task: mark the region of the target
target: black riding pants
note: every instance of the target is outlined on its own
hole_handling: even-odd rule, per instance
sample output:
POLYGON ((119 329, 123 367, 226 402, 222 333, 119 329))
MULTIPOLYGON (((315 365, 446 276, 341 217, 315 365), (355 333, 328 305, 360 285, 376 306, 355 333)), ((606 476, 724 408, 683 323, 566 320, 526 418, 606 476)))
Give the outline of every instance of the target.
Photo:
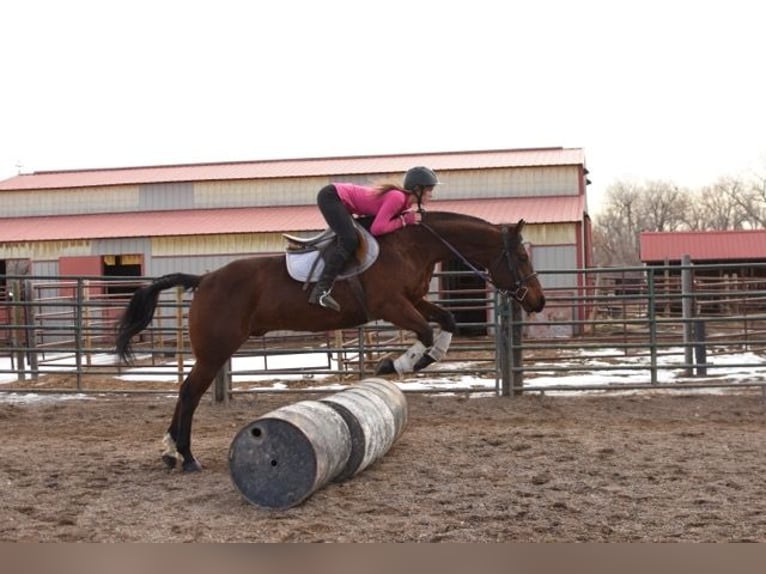
POLYGON ((317 202, 319 209, 330 228, 336 233, 339 245, 349 254, 353 254, 357 249, 359 241, 354 223, 353 217, 341 200, 334 185, 330 184, 322 188, 318 193, 317 198, 317 202))

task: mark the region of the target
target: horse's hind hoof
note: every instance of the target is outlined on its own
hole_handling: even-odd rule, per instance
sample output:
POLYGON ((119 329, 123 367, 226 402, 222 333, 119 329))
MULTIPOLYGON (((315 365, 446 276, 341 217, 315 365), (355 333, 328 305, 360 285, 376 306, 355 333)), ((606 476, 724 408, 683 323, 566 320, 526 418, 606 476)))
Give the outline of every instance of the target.
POLYGON ((177 462, 177 458, 171 455, 165 454, 163 455, 162 456, 162 460, 166 466, 170 469, 174 469, 176 466, 177 462))
POLYGON ((389 358, 383 358, 378 364, 376 368, 375 375, 383 375, 392 374, 396 372, 393 360, 389 358))
POLYGON ((201 471, 202 467, 200 463, 195 459, 190 460, 192 461, 184 461, 182 465, 182 470, 185 472, 194 472, 201 471))

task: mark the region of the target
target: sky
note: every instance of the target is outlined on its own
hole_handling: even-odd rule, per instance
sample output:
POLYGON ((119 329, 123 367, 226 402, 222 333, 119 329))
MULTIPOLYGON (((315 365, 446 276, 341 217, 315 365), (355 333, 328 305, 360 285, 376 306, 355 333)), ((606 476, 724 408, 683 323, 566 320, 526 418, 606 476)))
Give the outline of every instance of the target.
POLYGON ((587 196, 592 213, 600 210, 607 187, 617 181, 667 180, 690 189, 710 184, 720 177, 766 174, 766 77, 763 73, 763 31, 759 3, 748 0, 708 1, 653 0, 608 2, 601 0, 482 0, 462 1, 389 0, 377 3, 343 0, 281 0, 277 2, 172 0, 119 3, 90 0, 4 0, 0 8, 0 181, 20 172, 294 158, 547 147, 583 147, 591 181, 587 196))

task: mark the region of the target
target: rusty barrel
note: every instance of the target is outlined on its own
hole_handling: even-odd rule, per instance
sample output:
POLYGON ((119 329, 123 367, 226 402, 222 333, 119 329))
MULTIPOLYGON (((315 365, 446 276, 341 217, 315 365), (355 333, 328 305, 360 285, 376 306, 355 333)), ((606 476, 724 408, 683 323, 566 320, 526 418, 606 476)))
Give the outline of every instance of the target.
POLYGON ((382 379, 368 379, 351 388, 316 401, 301 401, 269 412, 243 427, 235 436, 229 449, 230 474, 235 485, 249 502, 262 507, 284 509, 299 504, 328 482, 344 480, 359 472, 383 456, 402 433, 407 422, 407 405, 405 397, 396 385, 382 379))

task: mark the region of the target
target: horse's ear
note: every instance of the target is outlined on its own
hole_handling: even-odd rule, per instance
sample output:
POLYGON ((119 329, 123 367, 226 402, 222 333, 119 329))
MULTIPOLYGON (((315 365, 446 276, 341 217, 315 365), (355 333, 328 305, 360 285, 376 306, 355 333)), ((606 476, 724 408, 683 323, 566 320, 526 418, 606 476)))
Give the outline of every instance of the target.
POLYGON ((525 224, 525 220, 523 218, 521 219, 520 219, 516 225, 516 232, 520 234, 525 224))

